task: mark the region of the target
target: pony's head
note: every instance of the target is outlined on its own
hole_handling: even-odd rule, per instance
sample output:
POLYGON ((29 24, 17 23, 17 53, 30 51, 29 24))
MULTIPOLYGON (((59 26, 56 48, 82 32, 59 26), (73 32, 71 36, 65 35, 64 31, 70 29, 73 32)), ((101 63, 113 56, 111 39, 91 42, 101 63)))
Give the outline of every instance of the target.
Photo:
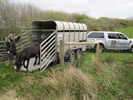
POLYGON ((15 62, 16 67, 16 71, 19 71, 22 65, 22 62, 18 57, 15 62))

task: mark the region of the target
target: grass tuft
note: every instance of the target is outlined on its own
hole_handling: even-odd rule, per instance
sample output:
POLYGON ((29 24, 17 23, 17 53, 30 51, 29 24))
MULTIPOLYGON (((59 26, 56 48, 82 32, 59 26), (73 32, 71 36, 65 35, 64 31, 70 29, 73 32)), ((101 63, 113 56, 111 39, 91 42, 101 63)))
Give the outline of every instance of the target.
POLYGON ((75 68, 72 66, 70 66, 70 67, 66 69, 62 72, 58 71, 56 72, 52 70, 52 72, 48 74, 48 77, 43 79, 43 82, 42 82, 44 86, 45 86, 47 91, 50 96, 53 96, 53 94, 60 98, 63 94, 65 97, 71 98, 80 99, 78 100, 85 98, 95 99, 96 97, 96 92, 95 94, 94 90, 97 90, 97 86, 95 81, 92 77, 85 74, 80 70, 76 68, 75 68), (65 96, 66 94, 67 96, 65 96))

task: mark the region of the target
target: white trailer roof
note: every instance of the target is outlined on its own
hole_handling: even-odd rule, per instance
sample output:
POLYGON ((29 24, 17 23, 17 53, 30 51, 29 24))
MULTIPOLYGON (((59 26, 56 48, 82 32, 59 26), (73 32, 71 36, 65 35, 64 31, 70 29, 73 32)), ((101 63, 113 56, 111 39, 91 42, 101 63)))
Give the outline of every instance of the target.
POLYGON ((45 21, 41 20, 43 21, 33 21, 32 26, 33 29, 57 29, 57 31, 70 30, 78 30, 87 31, 87 26, 85 24, 79 23, 68 22, 60 21, 45 21))

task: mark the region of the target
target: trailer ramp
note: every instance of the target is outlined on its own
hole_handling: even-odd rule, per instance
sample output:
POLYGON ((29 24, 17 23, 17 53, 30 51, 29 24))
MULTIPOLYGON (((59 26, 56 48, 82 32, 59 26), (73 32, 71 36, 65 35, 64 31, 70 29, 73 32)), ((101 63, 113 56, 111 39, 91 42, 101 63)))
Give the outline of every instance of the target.
POLYGON ((54 32, 45 39, 40 45, 40 71, 42 72, 48 67, 50 63, 56 60, 55 57, 56 59, 56 34, 55 36, 56 32, 57 31, 54 32))

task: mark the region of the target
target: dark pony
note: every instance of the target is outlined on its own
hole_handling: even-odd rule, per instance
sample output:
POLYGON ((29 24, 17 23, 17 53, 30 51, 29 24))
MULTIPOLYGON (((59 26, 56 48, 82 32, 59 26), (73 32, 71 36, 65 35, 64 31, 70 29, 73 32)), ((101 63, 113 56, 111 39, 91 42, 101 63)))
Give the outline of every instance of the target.
POLYGON ((28 70, 29 62, 31 58, 35 57, 35 60, 34 65, 38 64, 37 63, 37 58, 39 58, 38 63, 39 65, 40 63, 40 47, 39 43, 35 43, 31 44, 29 47, 24 48, 18 55, 18 58, 17 58, 15 63, 16 67, 16 71, 19 71, 22 65, 27 69, 28 72, 28 70), (27 65, 25 65, 25 61, 27 60, 27 65))

